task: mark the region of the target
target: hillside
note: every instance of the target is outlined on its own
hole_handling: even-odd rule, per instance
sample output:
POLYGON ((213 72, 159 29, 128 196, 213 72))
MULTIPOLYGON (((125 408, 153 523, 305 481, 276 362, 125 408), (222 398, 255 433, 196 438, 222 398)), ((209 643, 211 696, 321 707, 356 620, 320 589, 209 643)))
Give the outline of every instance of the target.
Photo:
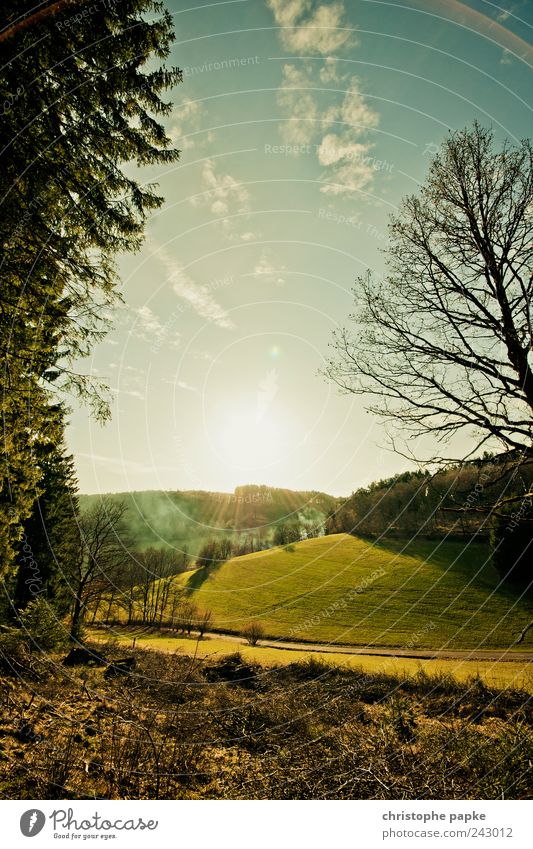
MULTIPOLYGON (((249 533, 266 542, 271 537, 275 523, 297 520, 323 524, 327 514, 336 503, 335 497, 319 492, 296 491, 253 485, 237 487, 233 493, 222 493, 203 491, 151 491, 116 493, 108 496, 113 499, 124 501, 128 508, 126 516, 126 532, 133 548, 141 549, 151 546, 162 547, 169 546, 178 550, 185 548, 194 556, 207 538, 227 536, 236 537, 249 533)), ((101 495, 81 495, 80 505, 82 512, 100 499, 101 495)))
MULTIPOLYGON (((486 648, 511 646, 522 629, 533 617, 533 601, 520 598, 511 588, 499 586, 499 577, 490 562, 488 546, 481 542, 415 540, 411 542, 392 541, 373 543, 344 534, 337 534, 232 559, 213 570, 199 570, 179 577, 199 606, 212 609, 217 628, 238 631, 253 618, 260 619, 269 635, 284 638, 412 648, 486 648)), ((529 635, 522 647, 527 648, 532 641, 529 635)))

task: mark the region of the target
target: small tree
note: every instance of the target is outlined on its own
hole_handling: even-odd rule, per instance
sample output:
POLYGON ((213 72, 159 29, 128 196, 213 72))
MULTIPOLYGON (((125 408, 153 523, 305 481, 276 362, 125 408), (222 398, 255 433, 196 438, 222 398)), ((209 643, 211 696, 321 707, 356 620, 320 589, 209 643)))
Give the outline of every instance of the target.
POLYGON ((274 546, 282 546, 286 544, 289 540, 288 532, 287 527, 284 523, 279 523, 275 528, 273 538, 273 542, 274 546))
POLYGON ((184 601, 179 608, 176 620, 176 626, 181 633, 187 633, 189 636, 193 630, 197 625, 199 618, 199 612, 197 607, 191 601, 184 601))
POLYGON ((78 554, 70 566, 68 580, 73 597, 71 628, 71 640, 79 640, 82 620, 88 605, 94 604, 101 595, 112 586, 121 566, 129 558, 126 542, 123 518, 127 508, 124 502, 115 500, 109 496, 101 499, 80 518, 80 541, 78 554))
POLYGON ((201 638, 205 633, 209 628, 212 624, 213 619, 211 610, 207 608, 207 610, 199 612, 199 616, 196 625, 197 629, 201 638))
POLYGON ((25 609, 19 616, 20 624, 28 640, 30 647, 47 651, 61 648, 68 642, 68 632, 51 605, 43 598, 37 598, 27 604, 25 609))
POLYGON ((254 620, 246 625, 243 629, 242 633, 249 645, 253 646, 257 645, 258 641, 264 638, 265 632, 264 626, 259 622, 254 620))

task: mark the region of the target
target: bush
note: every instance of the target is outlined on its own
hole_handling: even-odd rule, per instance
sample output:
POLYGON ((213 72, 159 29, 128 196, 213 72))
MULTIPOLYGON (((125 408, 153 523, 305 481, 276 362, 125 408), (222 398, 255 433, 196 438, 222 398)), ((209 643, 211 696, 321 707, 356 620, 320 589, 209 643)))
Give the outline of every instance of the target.
POLYGON ((259 640, 263 638, 265 634, 265 630, 263 626, 260 622, 255 621, 250 623, 244 627, 242 632, 249 645, 254 646, 258 643, 259 640))
POLYGON ((28 661, 28 653, 26 644, 21 638, 19 629, 2 626, 0 633, 0 672, 7 674, 20 673, 26 668, 28 661))
POLYGON ((38 598, 28 604, 24 611, 20 613, 19 618, 24 637, 30 648, 35 649, 52 650, 64 647, 68 641, 68 634, 63 624, 58 618, 56 611, 44 598, 38 598))

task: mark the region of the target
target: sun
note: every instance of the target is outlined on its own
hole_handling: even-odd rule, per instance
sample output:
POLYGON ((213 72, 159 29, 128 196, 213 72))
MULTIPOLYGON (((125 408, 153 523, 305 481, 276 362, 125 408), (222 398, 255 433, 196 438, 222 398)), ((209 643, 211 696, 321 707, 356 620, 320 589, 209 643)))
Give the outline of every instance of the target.
POLYGON ((243 403, 236 407, 232 406, 222 410, 213 432, 212 440, 215 452, 229 473, 239 472, 243 482, 251 482, 255 472, 265 471, 281 461, 285 447, 285 430, 281 416, 275 409, 265 410, 243 403))

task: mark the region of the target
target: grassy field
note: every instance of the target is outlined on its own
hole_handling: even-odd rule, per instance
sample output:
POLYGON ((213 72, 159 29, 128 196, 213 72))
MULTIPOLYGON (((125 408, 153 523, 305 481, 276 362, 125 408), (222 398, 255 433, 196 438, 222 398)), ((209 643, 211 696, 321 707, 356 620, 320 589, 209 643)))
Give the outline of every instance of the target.
MULTIPOLYGON (((499 585, 498 575, 490 563, 488 546, 480 542, 429 540, 373 542, 342 534, 297 543, 287 549, 277 548, 233 559, 212 570, 197 570, 178 577, 197 605, 212 610, 217 629, 239 632, 252 618, 260 620, 268 634, 273 637, 401 648, 482 649, 510 647, 533 616, 533 602, 519 597, 513 590, 499 585)), ((533 632, 529 632, 521 648, 526 649, 533 647, 533 632)))
MULTIPOLYGON (((352 655, 278 649, 260 646, 249 646, 243 641, 242 645, 223 638, 204 638, 199 641, 195 638, 168 636, 153 633, 136 636, 136 647, 168 652, 175 652, 210 661, 215 661, 238 650, 246 661, 261 664, 264 668, 304 661, 314 658, 335 666, 358 669, 368 673, 383 673, 393 675, 415 675, 422 671, 428 675, 447 674, 462 682, 479 677, 488 687, 522 689, 533 694, 533 664, 512 661, 498 662, 446 660, 421 660, 406 658, 352 655)), ((134 632, 119 632, 109 637, 97 631, 90 633, 90 638, 105 642, 109 639, 118 646, 132 647, 134 632)))

